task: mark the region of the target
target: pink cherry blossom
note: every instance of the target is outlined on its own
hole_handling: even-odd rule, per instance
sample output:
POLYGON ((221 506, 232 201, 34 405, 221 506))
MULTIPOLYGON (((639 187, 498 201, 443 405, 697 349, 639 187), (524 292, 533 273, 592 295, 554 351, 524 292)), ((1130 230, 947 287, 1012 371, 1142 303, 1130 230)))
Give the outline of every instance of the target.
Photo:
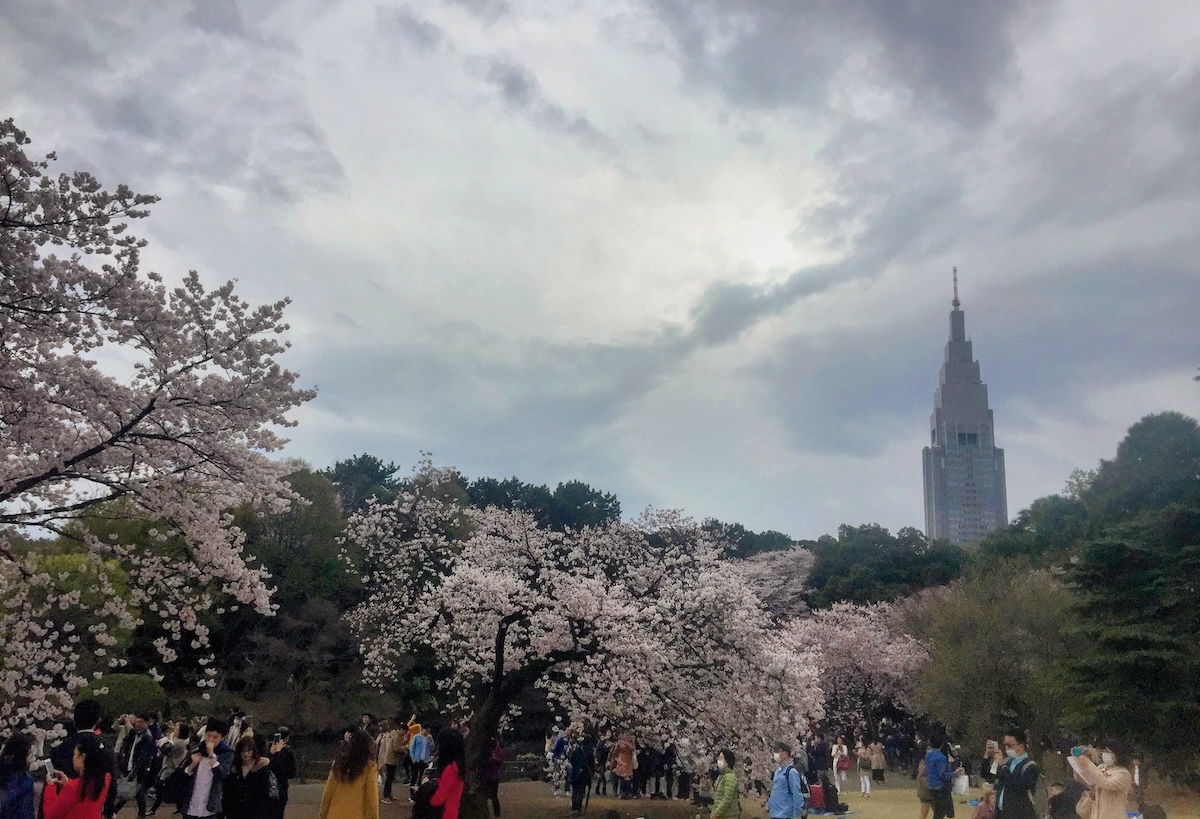
POLYGON ((109 192, 87 173, 50 175, 53 154, 39 161, 26 156, 27 136, 9 120, 0 126, 0 472, 0 724, 46 724, 70 708, 74 692, 102 673, 94 661, 152 613, 166 625, 154 644, 167 662, 187 632, 202 645, 208 641, 197 616, 226 594, 267 614, 272 609, 266 575, 248 563, 228 509, 247 502, 282 508, 292 496, 280 479, 285 470, 265 456, 284 442, 276 430, 292 425, 286 414, 313 395, 296 387, 296 375, 279 367, 286 300, 255 308, 236 296, 231 282, 209 291, 194 271, 170 288, 159 275, 140 271, 139 254, 145 243, 127 231, 131 220, 144 217, 156 197, 135 194, 123 185, 109 192), (69 524, 88 513, 157 521, 157 531, 136 543, 87 535, 69 524), (68 571, 52 570, 33 537, 71 538, 87 560, 68 571), (90 622, 81 640, 73 625, 90 622))
POLYGON ((468 788, 477 788, 492 738, 519 693, 532 685, 544 689, 554 707, 567 719, 634 732, 646 740, 687 740, 694 748, 711 749, 727 743, 747 750, 764 771, 770 741, 798 735, 809 716, 820 716, 822 699, 815 652, 794 646, 776 631, 749 583, 722 556, 725 544, 690 520, 671 512, 648 512, 635 521, 560 533, 539 527, 533 516, 521 511, 465 510, 454 501, 452 470, 435 468, 427 458, 394 503, 372 505, 349 521, 345 541, 361 551, 344 553, 352 571, 364 577, 369 596, 348 618, 361 643, 366 681, 383 687, 398 676, 401 658, 420 647, 431 648, 446 692, 458 712, 472 716, 474 728, 468 739, 468 788))

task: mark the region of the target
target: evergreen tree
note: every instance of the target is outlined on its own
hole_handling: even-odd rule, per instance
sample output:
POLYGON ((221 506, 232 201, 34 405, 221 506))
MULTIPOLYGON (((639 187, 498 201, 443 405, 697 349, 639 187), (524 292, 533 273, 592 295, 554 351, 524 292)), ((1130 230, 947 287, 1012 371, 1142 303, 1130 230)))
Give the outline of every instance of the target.
POLYGON ((1116 526, 1085 545, 1070 574, 1078 598, 1077 611, 1081 622, 1069 665, 1069 685, 1073 695, 1069 723, 1085 735, 1122 736, 1152 754, 1172 772, 1198 779, 1196 770, 1189 770, 1200 753, 1200 576, 1200 509, 1172 506, 1116 526))

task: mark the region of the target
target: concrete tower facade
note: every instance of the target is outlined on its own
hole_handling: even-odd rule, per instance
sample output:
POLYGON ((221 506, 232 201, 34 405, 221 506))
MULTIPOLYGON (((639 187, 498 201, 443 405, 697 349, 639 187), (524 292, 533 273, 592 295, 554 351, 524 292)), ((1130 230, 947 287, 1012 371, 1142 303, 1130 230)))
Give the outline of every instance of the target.
POLYGON ((958 546, 976 543, 988 533, 1008 524, 1004 452, 995 445, 993 413, 989 406, 987 388, 981 379, 979 362, 973 359, 972 344, 965 334, 965 319, 958 296, 957 273, 955 268, 950 330, 930 421, 930 445, 923 450, 924 489, 926 534, 931 539, 945 539, 958 546))

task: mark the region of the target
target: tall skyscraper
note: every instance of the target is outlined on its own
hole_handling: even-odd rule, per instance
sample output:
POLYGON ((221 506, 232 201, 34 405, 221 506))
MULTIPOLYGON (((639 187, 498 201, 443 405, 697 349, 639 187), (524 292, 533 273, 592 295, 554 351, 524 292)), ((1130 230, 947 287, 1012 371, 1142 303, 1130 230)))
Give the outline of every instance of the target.
POLYGON ((965 334, 965 319, 958 296, 957 268, 954 272, 954 294, 950 316, 950 337, 945 349, 945 360, 941 367, 930 422, 930 445, 923 450, 923 462, 926 534, 931 539, 945 539, 956 545, 963 546, 978 542, 988 533, 1008 524, 1004 456, 1003 450, 995 446, 993 413, 989 407, 987 387, 981 380, 979 361, 973 360, 972 343, 965 334))

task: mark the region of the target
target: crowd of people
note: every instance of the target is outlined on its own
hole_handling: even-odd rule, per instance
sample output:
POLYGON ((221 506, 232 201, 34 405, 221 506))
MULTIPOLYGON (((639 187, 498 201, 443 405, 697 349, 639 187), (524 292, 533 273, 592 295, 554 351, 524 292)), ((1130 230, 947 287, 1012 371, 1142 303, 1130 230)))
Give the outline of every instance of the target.
MULTIPOLYGON (((282 819, 288 803, 290 782, 298 775, 298 764, 287 727, 277 728, 269 740, 258 732, 250 717, 235 711, 228 720, 214 718, 164 723, 156 712, 120 715, 106 731, 99 701, 85 698, 77 703, 63 737, 49 748, 48 757, 27 733, 13 733, 0 748, 0 819, 112 819, 128 802, 136 803, 138 817, 153 817, 161 811, 191 819, 282 819), (35 776, 43 780, 39 797, 35 776)), ((454 723, 434 734, 412 717, 400 728, 364 714, 359 725, 345 731, 325 784, 320 810, 321 819, 378 819, 381 802, 392 803, 397 772, 403 772, 414 819, 434 812, 445 819, 456 819, 462 792, 466 723, 454 723)), ((499 786, 504 750, 497 742, 487 776, 489 797, 497 817, 500 813, 499 786)))
POLYGON ((238 716, 232 722, 214 718, 195 723, 163 723, 156 712, 121 715, 106 733, 99 701, 85 698, 75 705, 72 720, 64 726, 66 735, 49 749, 48 756, 30 767, 32 759, 40 755, 28 735, 16 733, 7 740, 0 755, 0 782, 3 788, 3 819, 31 819, 39 813, 45 819, 110 819, 128 803, 135 802, 139 817, 154 816, 167 803, 171 812, 196 819, 221 816, 227 819, 281 819, 288 800, 288 782, 297 775, 296 759, 286 727, 278 730, 270 742, 255 733, 249 720, 238 716), (35 800, 34 772, 43 779, 40 803, 35 800))
POLYGON ((595 738, 587 730, 551 729, 545 743, 546 773, 554 796, 570 794, 572 813, 581 814, 591 794, 627 799, 691 799, 713 819, 729 819, 741 815, 743 800, 760 800, 770 819, 791 819, 816 813, 841 814, 850 810, 842 798, 852 770, 857 774, 860 797, 870 799, 872 783, 883 782, 888 771, 908 773, 916 780, 920 819, 955 817, 954 793, 966 795, 973 780, 982 787, 982 796, 972 804, 972 819, 1123 819, 1145 808, 1145 769, 1140 758, 1129 754, 1118 740, 1107 740, 1102 747, 1076 747, 1071 750, 1071 781, 1046 783, 1028 753, 1026 731, 1014 727, 999 741, 989 741, 981 758, 972 760, 936 729, 923 739, 914 732, 911 747, 900 730, 865 736, 848 742, 844 734, 827 733, 815 724, 793 747, 787 741, 776 742, 771 749, 774 768, 769 782, 753 778, 744 755, 739 773, 739 756, 726 747, 712 755, 694 755, 684 742, 639 744, 631 734, 611 734, 595 738))
MULTIPOLYGON (((849 808, 841 799, 854 771, 864 800, 889 771, 910 773, 916 780, 921 819, 954 817, 954 792, 965 794, 968 781, 977 780, 984 788, 971 819, 1121 819, 1145 806, 1146 771, 1142 761, 1115 739, 1093 747, 1078 746, 1070 750, 1071 780, 1044 785, 1040 770, 1028 754, 1026 732, 1017 728, 986 744, 982 757, 974 760, 935 729, 925 739, 884 723, 874 733, 855 736, 825 730, 816 723, 794 746, 782 740, 772 745, 773 771, 768 781, 753 777, 747 756, 726 747, 711 753, 694 749, 687 742, 639 743, 632 734, 554 729, 547 733, 545 748, 547 775, 554 796, 569 795, 573 813, 583 813, 592 794, 623 799, 691 799, 713 819, 739 817, 745 800, 759 800, 771 819, 794 819, 812 812, 843 813, 849 808)), ((87 698, 77 704, 65 735, 40 762, 41 751, 27 734, 13 733, 0 749, 0 819, 111 819, 126 803, 135 802, 139 817, 154 816, 165 806, 188 819, 282 819, 298 767, 287 727, 277 729, 268 741, 244 713, 192 722, 164 723, 156 712, 122 715, 104 731, 100 702, 87 698), (39 799, 34 776, 44 781, 39 799)), ((382 722, 365 713, 357 725, 345 731, 324 785, 320 819, 379 819, 380 805, 396 801, 396 781, 401 776, 414 819, 432 816, 456 819, 463 794, 467 723, 451 723, 435 732, 412 717, 382 722)), ((495 740, 481 772, 486 798, 495 816, 500 817, 500 785, 506 759, 505 747, 495 740)))

